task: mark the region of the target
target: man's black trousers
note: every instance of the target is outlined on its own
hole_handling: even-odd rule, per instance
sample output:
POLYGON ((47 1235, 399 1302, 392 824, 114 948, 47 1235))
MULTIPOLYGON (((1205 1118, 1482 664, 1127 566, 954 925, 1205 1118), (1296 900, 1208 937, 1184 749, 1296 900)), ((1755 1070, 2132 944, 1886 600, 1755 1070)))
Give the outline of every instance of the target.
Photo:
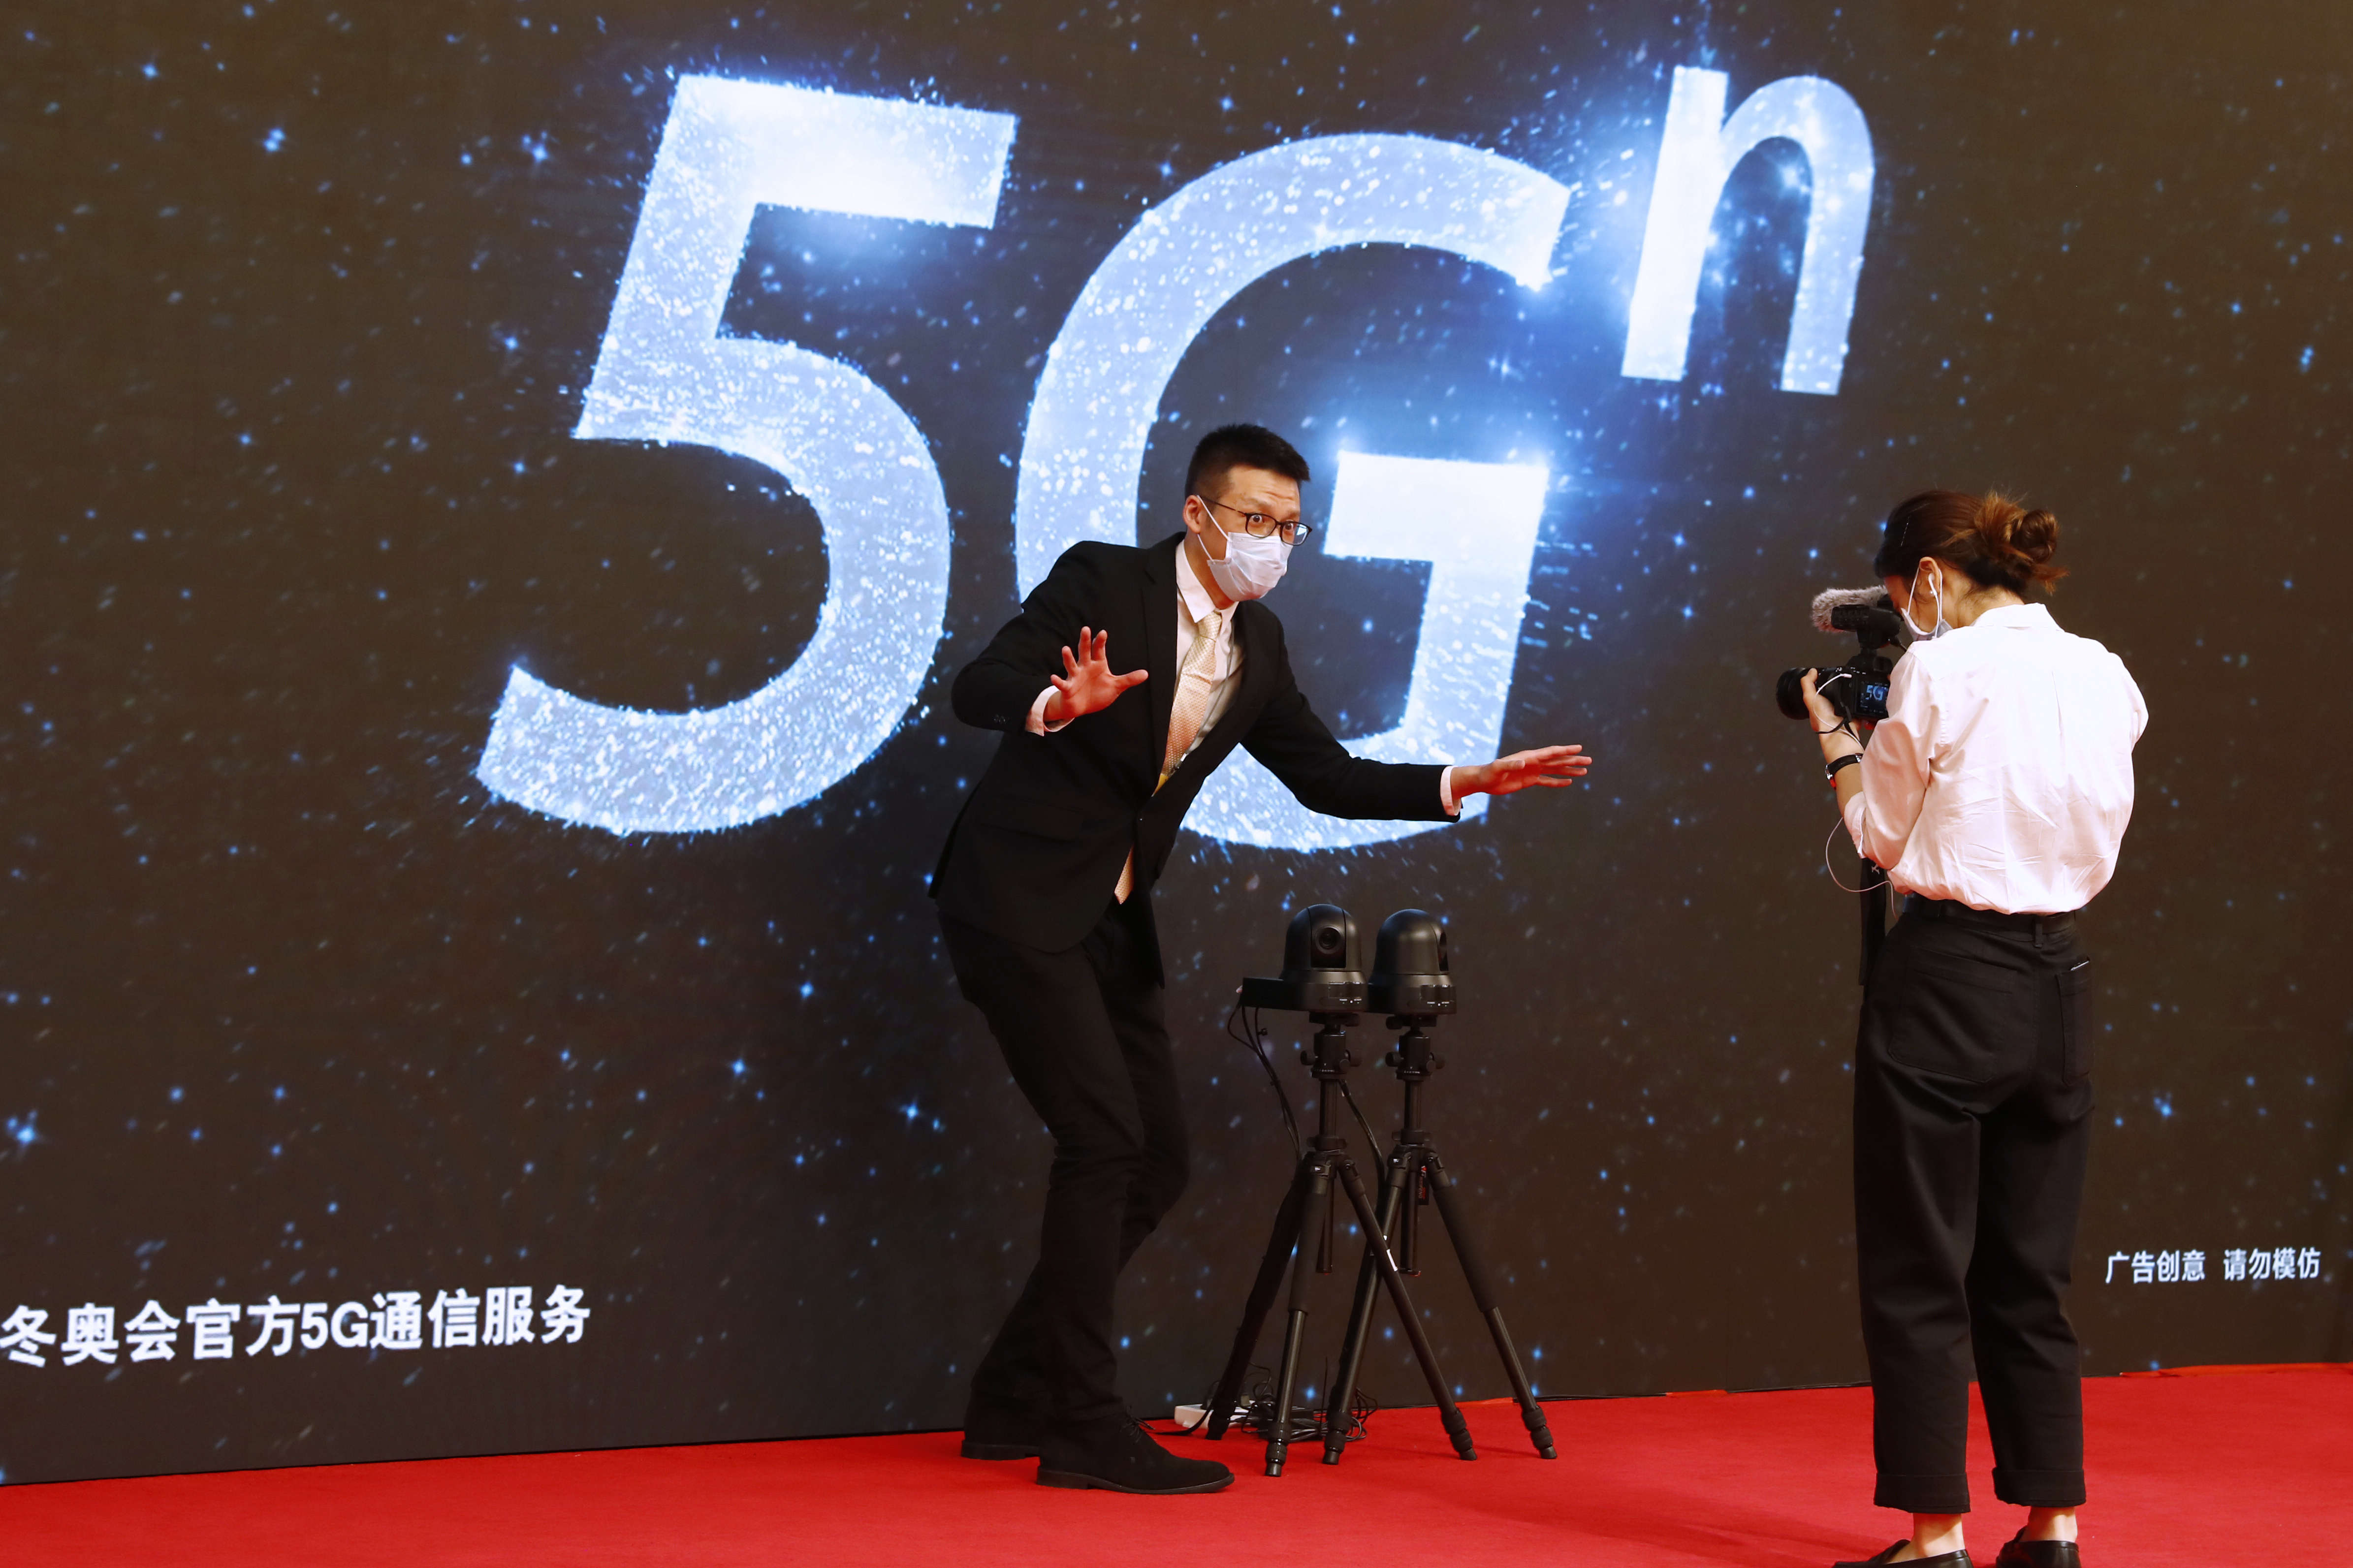
POLYGON ((945 942, 963 993, 984 1014, 1018 1085, 1055 1140, 1037 1265, 973 1380, 976 1401, 1040 1410, 1061 1422, 1082 1422, 1121 1415, 1113 1322, 1115 1280, 1128 1259, 1181 1194, 1187 1177, 1187 1148, 1149 912, 1142 897, 1111 907, 1078 947, 1047 953, 943 916, 945 942))
POLYGON ((1863 1334, 1873 1385, 1877 1504, 1917 1513, 1962 1513, 1970 1508, 1965 1454, 1969 1376, 1973 1359, 1994 1445, 1996 1496, 2011 1504, 2064 1509, 2084 1501, 2080 1349, 2063 1305, 2084 1177, 2092 1102, 2091 973, 2073 916, 2006 916, 1911 899, 1872 973, 1859 1033, 1854 1107, 1856 1215, 1863 1334))

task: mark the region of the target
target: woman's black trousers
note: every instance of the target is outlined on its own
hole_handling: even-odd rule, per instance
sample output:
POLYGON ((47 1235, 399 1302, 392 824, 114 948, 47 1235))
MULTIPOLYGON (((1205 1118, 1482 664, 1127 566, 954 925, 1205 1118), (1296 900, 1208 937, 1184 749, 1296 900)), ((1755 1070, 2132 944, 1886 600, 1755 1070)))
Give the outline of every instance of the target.
POLYGON ((1996 1496, 2011 1504, 2063 1509, 2084 1500, 2079 1346, 2063 1305, 2084 1177, 2092 1102, 2091 971, 2073 916, 2007 916, 1915 898, 1889 936, 1870 980, 1859 1033, 1854 1113, 1855 1193, 1862 1326, 1873 1387, 1877 1504, 1918 1513, 1962 1513, 1970 1506, 1965 1458, 1968 1384, 1974 1364, 1991 1432, 1996 1496))

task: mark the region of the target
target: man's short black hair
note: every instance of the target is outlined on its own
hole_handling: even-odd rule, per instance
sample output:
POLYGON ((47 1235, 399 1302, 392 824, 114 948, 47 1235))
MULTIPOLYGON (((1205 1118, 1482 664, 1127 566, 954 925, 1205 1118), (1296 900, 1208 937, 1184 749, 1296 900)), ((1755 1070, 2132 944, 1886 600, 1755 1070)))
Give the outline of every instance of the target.
POLYGON ((1206 495, 1204 486, 1219 486, 1228 472, 1236 467, 1250 467, 1279 473, 1304 485, 1311 478, 1308 462, 1288 440, 1266 427, 1250 424, 1232 424, 1212 430, 1196 446, 1186 476, 1186 493, 1206 495))

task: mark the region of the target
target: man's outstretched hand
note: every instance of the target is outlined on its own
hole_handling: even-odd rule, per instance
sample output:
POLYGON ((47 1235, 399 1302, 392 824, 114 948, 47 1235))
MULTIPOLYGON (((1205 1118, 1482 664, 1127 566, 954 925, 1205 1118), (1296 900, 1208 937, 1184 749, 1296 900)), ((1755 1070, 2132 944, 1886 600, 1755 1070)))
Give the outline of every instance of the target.
POLYGON ((1582 779, 1593 759, 1578 745, 1562 745, 1523 751, 1478 766, 1456 766, 1452 778, 1452 790, 1458 800, 1474 794, 1509 795, 1529 787, 1563 788, 1582 779))
POLYGON ((1049 699, 1043 716, 1046 723, 1058 725, 1109 707, 1125 690, 1148 679, 1147 670, 1140 668, 1120 676, 1110 670, 1107 656, 1108 633, 1082 626, 1078 639, 1079 654, 1075 658, 1070 646, 1061 648, 1065 675, 1049 678, 1055 695, 1049 699))

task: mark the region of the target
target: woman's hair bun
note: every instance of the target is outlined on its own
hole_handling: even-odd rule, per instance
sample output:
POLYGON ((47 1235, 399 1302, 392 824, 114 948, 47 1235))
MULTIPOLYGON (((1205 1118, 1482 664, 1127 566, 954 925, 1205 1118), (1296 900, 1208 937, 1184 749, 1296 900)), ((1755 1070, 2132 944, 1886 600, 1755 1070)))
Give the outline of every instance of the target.
POLYGON ((2055 514, 2043 508, 2028 508, 1999 493, 1989 493, 1979 500, 1971 542, 1977 548, 1959 563, 1975 579, 2026 595, 2045 588, 2065 574, 2065 569, 2049 564, 2057 549, 2059 527, 2055 514))
POLYGON ((2059 525, 2054 513, 2042 508, 2031 509, 1999 493, 1978 495, 1957 490, 1936 489, 1920 492, 1899 502, 1889 514, 1873 569, 1879 576, 1912 577, 1923 559, 1934 557, 1957 566, 1980 586, 2000 586, 2028 598, 2041 597, 2066 570, 2050 564, 2058 544, 2059 525))

